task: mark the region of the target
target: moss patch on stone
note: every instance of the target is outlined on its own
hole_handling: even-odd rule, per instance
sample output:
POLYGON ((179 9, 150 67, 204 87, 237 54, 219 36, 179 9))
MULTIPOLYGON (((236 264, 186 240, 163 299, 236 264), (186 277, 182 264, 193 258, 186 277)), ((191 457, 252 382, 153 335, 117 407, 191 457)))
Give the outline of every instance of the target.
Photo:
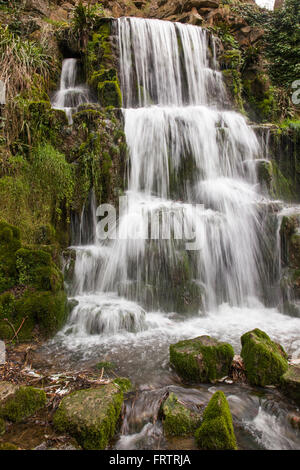
POLYGON ((125 393, 131 390, 132 386, 132 384, 130 380, 127 378, 119 377, 115 379, 114 382, 120 389, 121 391, 125 393))
POLYGON ((237 445, 233 427, 232 418, 227 399, 222 391, 217 391, 212 397, 204 411, 202 425, 196 430, 195 437, 199 448, 205 450, 237 450, 237 445))
POLYGON ((46 405, 46 395, 44 391, 39 389, 34 388, 29 386, 21 386, 14 393, 10 395, 4 400, 0 404, 0 416, 10 421, 15 422, 20 422, 34 414, 38 410, 42 408, 46 405))
POLYGON ((163 426, 165 434, 171 436, 177 436, 190 435, 196 430, 200 423, 200 415, 193 412, 185 406, 179 402, 177 396, 172 392, 163 404, 161 409, 163 416, 163 426))
POLYGON ((82 390, 74 392, 69 395, 62 400, 54 416, 53 423, 56 429, 60 432, 66 432, 75 438, 84 449, 93 450, 105 449, 109 441, 114 435, 119 417, 123 401, 123 391, 113 383, 94 389, 82 390))
POLYGON ((280 383, 280 377, 286 372, 288 367, 287 356, 281 345, 272 341, 266 333, 258 329, 255 329, 244 334, 241 338, 242 348, 241 355, 243 359, 245 367, 247 379, 252 384, 262 386, 276 384, 280 383))
POLYGON ((281 378, 281 387, 285 394, 286 394, 294 400, 299 407, 300 405, 300 365, 290 365, 287 370, 283 375, 281 378))
POLYGON ((212 382, 219 378, 228 375, 232 360, 234 355, 234 351, 231 345, 227 343, 220 342, 208 336, 202 336, 190 340, 186 340, 170 345, 170 361, 180 375, 185 379, 197 382, 212 382))

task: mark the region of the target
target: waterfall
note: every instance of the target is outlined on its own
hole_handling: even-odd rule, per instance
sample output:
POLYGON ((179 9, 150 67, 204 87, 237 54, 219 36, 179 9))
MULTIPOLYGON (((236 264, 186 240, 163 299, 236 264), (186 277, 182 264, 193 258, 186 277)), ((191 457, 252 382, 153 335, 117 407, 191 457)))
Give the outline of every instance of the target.
MULTIPOLYGON (((263 299, 266 274, 262 252, 268 244, 263 225, 263 214, 268 203, 260 193, 256 178, 255 159, 261 157, 261 147, 255 134, 242 115, 224 108, 227 100, 226 92, 216 58, 215 38, 202 28, 163 21, 132 18, 122 18, 117 21, 120 53, 120 73, 124 107, 125 131, 129 154, 127 205, 118 222, 119 237, 113 240, 95 241, 95 218, 91 217, 95 202, 91 197, 78 225, 74 280, 71 293, 79 303, 72 313, 68 327, 76 334, 114 334, 118 331, 143 331, 146 327, 147 311, 158 311, 199 314, 208 312, 225 302, 233 306, 249 306, 254 298, 263 299), (187 245, 173 233, 178 232, 183 212, 186 227, 195 234, 199 248, 187 249, 187 245), (176 223, 169 237, 161 235, 161 216, 176 223), (151 223, 151 239, 149 240, 149 219, 151 223)), ((67 93, 68 88, 74 89, 76 60, 67 60, 63 65, 60 94, 67 93)))
POLYGON ((63 60, 59 90, 54 94, 52 101, 52 107, 55 109, 61 109, 65 111, 68 119, 69 124, 72 124, 72 115, 76 110, 79 105, 89 101, 89 91, 86 86, 77 84, 78 74, 77 66, 79 62, 74 58, 69 58, 63 60))

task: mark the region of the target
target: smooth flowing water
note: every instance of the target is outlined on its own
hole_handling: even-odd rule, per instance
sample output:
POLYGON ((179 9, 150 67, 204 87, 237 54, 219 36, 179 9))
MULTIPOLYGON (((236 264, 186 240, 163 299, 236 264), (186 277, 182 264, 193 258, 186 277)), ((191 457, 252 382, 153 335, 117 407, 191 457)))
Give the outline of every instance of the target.
MULTIPOLYGON (((255 327, 263 329, 297 358, 300 354, 300 319, 283 315, 277 308, 280 302, 277 286, 280 256, 276 237, 278 222, 275 207, 280 208, 282 204, 272 202, 262 194, 256 176, 256 159, 267 158, 267 154, 242 115, 228 109, 228 99, 215 54, 216 44, 213 36, 198 27, 155 20, 120 18, 118 22, 121 79, 126 138, 129 151, 128 186, 125 203, 114 231, 119 235, 114 239, 102 241, 97 240, 95 199, 92 193, 74 233, 76 259, 73 280, 68 287, 71 296, 77 303, 66 326, 48 346, 63 364, 93 363, 102 360, 115 362, 119 375, 129 376, 138 389, 134 400, 129 398, 120 437, 115 444, 116 449, 193 447, 193 442, 169 441, 163 436, 161 423, 157 416, 162 397, 169 390, 173 390, 192 407, 207 403, 213 391, 220 387, 227 394, 233 415, 241 448, 293 449, 299 447, 299 437, 289 424, 288 414, 294 408, 275 391, 257 391, 245 386, 230 385, 182 387, 168 363, 169 343, 206 334, 231 343, 238 354, 241 334, 255 327)), ((69 73, 74 64, 64 62, 61 91, 75 84, 69 73)))
POLYGON ((52 107, 55 109, 60 109, 65 111, 68 119, 69 124, 73 124, 72 115, 76 110, 79 105, 90 101, 90 94, 88 88, 84 85, 78 83, 78 60, 74 58, 69 58, 63 60, 60 84, 60 88, 54 95, 52 99, 52 107))

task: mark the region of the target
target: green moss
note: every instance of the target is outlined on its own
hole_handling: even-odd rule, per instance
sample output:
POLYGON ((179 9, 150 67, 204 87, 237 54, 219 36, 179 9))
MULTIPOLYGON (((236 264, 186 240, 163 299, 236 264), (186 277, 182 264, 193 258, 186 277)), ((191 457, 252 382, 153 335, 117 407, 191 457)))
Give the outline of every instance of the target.
POLYGON ((104 369, 106 371, 112 370, 116 368, 116 365, 114 363, 107 361, 104 361, 97 363, 95 366, 96 369, 100 370, 104 369))
POLYGON ((198 414, 194 413, 178 401, 177 396, 172 392, 162 406, 163 422, 163 426, 165 434, 172 436, 179 436, 192 434, 196 430, 200 423, 200 417, 198 414))
POLYGON ((183 341, 170 345, 170 361, 177 371, 183 378, 197 382, 210 382, 229 374, 229 371, 234 354, 234 350, 230 344, 220 342, 208 336, 204 336, 183 341))
POLYGON ((256 329, 244 334, 241 338, 242 348, 241 355, 243 359, 245 367, 247 378, 250 383, 254 385, 258 385, 262 386, 274 384, 275 385, 279 383, 281 377, 288 368, 287 356, 282 346, 272 341, 266 333, 258 329, 256 329))
POLYGON ((14 286, 16 282, 17 275, 16 266, 16 251, 20 248, 21 244, 20 239, 20 234, 19 230, 15 227, 4 222, 0 222, 0 293, 14 286))
POLYGON ((210 400, 204 412, 202 424, 196 431, 195 436, 199 448, 205 450, 237 450, 237 445, 233 427, 232 418, 228 403, 224 394, 222 391, 217 391, 210 400))
POLYGON ((104 107, 112 106, 119 109, 122 105, 122 97, 120 87, 117 81, 115 80, 113 81, 105 81, 98 84, 98 97, 101 104, 104 107))
POLYGON ((66 432, 73 436, 84 449, 91 450, 105 449, 109 441, 113 436, 115 432, 123 401, 123 392, 114 384, 112 383, 96 389, 82 390, 72 393, 61 401, 59 407, 54 416, 53 423, 56 429, 60 432, 66 432))
POLYGON ((242 97, 242 84, 240 72, 236 69, 226 69, 228 70, 223 70, 223 74, 225 82, 232 96, 235 105, 237 109, 238 110, 243 113, 244 109, 242 97))
POLYGON ((127 378, 125 378, 119 377, 115 379, 114 382, 120 389, 124 393, 129 391, 132 389, 132 385, 131 381, 127 378))
POLYGON ((32 286, 38 290, 49 290, 56 292, 63 289, 63 278, 62 274, 52 262, 50 254, 42 250, 34 250, 22 248, 16 252, 16 264, 19 277, 19 282, 20 284, 32 286))
POLYGON ((7 451, 15 450, 19 450, 17 446, 11 443, 4 442, 6 443, 0 443, 0 451, 2 451, 9 450, 7 451))
POLYGON ((280 380, 280 384, 282 389, 289 397, 293 399, 298 406, 300 406, 300 365, 290 365, 287 370, 283 375, 280 380))
POLYGON ((18 389, 13 396, 7 398, 2 406, 0 406, 0 415, 4 418, 14 422, 19 422, 27 418, 46 405, 46 395, 44 391, 39 389, 34 388, 29 386, 27 387, 25 386, 18 389))

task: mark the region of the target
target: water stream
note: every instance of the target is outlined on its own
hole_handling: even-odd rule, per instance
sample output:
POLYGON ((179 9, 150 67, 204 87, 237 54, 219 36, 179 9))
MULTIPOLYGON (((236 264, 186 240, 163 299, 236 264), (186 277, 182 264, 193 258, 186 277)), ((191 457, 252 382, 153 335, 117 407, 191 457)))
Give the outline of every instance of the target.
MULTIPOLYGON (((115 362, 117 373, 130 378, 136 386, 136 393, 128 398, 123 426, 113 447, 120 449, 194 448, 191 440, 168 440, 164 437, 158 411, 161 399, 168 390, 174 390, 190 407, 206 404, 214 390, 220 388, 226 393, 233 415, 240 448, 293 449, 299 448, 300 439, 289 423, 288 414, 296 409, 275 390, 259 390, 246 386, 220 384, 215 386, 184 387, 168 363, 168 345, 181 339, 207 334, 232 344, 238 354, 240 350, 240 335, 257 326, 282 344, 292 356, 300 357, 300 319, 283 315, 279 310, 278 275, 277 215, 272 201, 262 194, 256 177, 255 160, 267 156, 266 152, 243 116, 228 108, 228 98, 216 58, 214 37, 199 27, 156 20, 120 18, 118 22, 121 79, 126 138, 129 150, 128 186, 126 207, 117 223, 119 238, 99 242, 96 236, 96 202, 92 194, 74 234, 76 259, 73 282, 68 286, 70 297, 77 302, 65 327, 47 347, 61 365, 95 364, 98 360, 115 362), (162 225, 157 210, 167 219, 173 218, 174 224, 171 238, 158 236, 162 225), (184 240, 179 236, 182 213, 189 233, 196 233, 197 249, 191 249, 190 240, 184 240)), ((55 99, 56 107, 72 109, 74 102, 67 103, 66 96, 74 96, 74 62, 64 61, 60 90, 55 99)), ((81 100, 86 98, 84 89, 80 92, 81 100)))

